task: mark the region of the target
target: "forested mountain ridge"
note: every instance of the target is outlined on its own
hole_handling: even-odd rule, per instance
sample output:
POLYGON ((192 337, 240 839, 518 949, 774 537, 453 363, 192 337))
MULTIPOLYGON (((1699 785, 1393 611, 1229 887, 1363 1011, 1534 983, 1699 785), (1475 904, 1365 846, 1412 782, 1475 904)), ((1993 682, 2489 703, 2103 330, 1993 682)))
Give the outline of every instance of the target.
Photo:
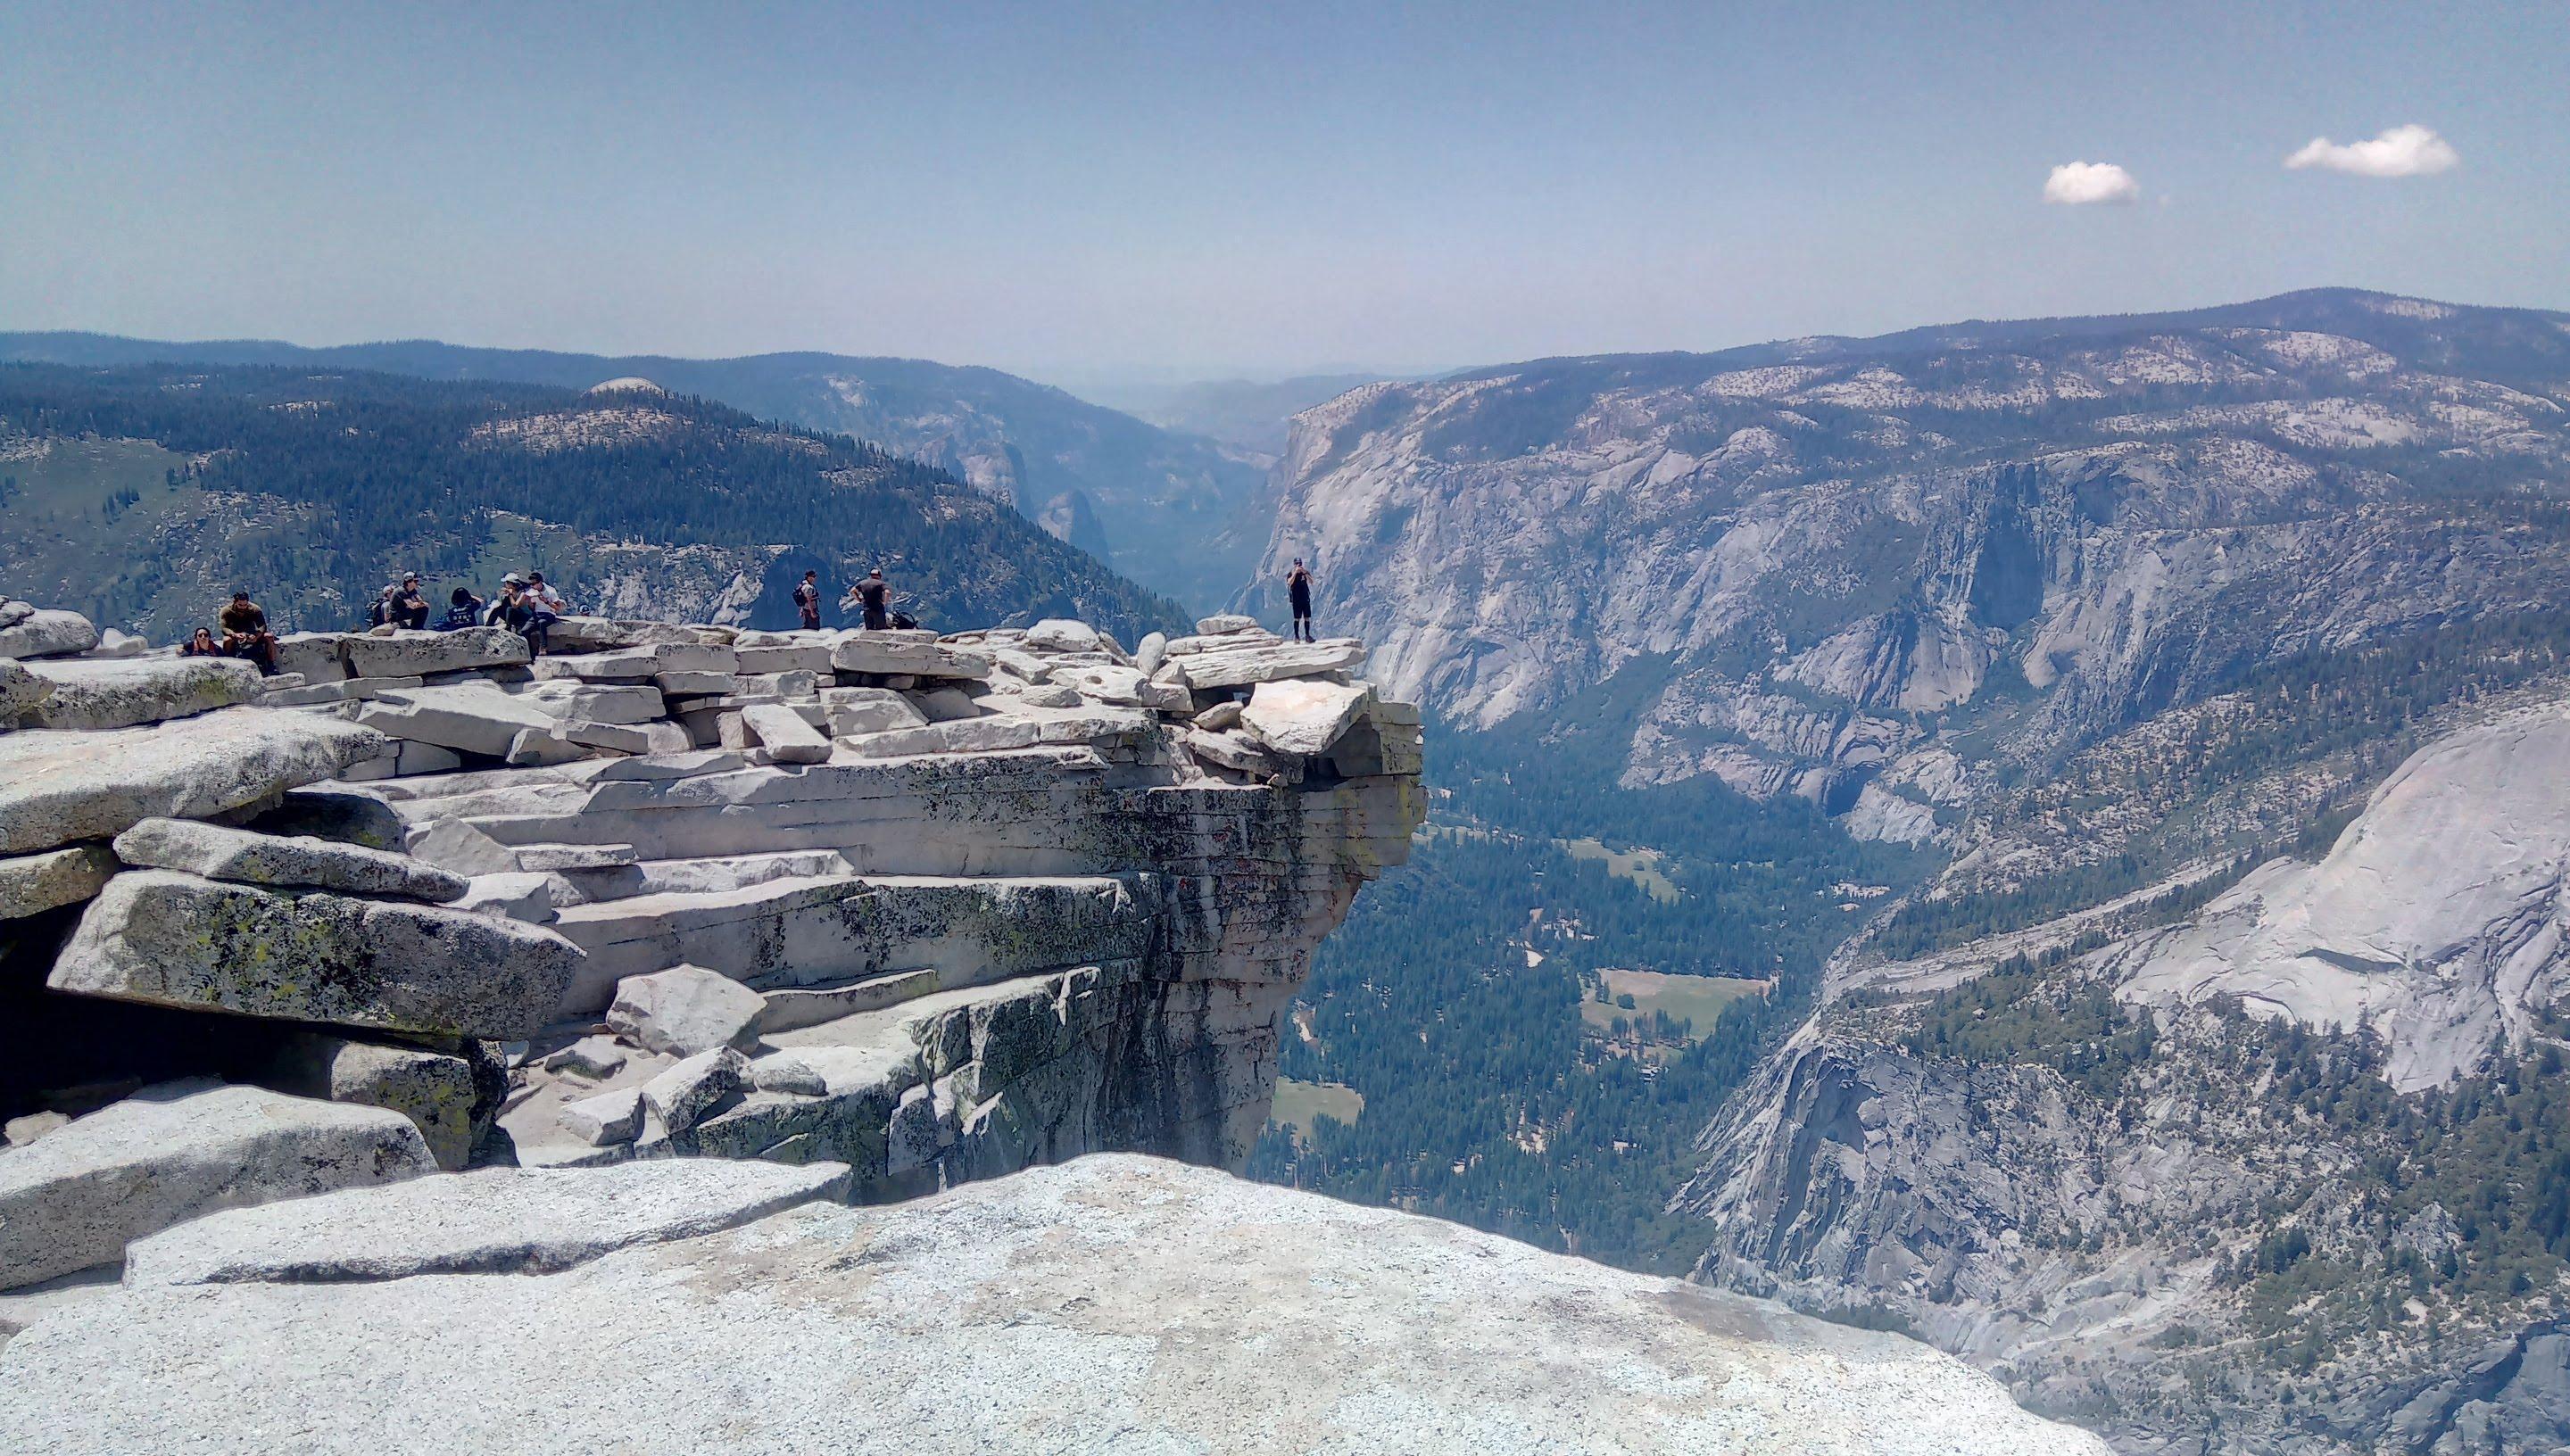
POLYGON ((951 366, 920 360, 798 352, 713 360, 475 348, 421 340, 310 348, 268 341, 164 342, 82 333, 0 333, 0 359, 96 366, 168 362, 371 370, 447 381, 490 380, 583 389, 616 377, 642 377, 677 394, 703 397, 763 418, 861 439, 944 468, 1145 585, 1207 611, 1237 587, 1265 540, 1263 462, 1195 436, 1166 431, 1044 385, 988 368, 951 366))
POLYGON ((580 393, 543 385, 429 381, 392 374, 249 366, 140 365, 98 368, 0 363, 0 491, 12 528, 0 545, 0 569, 15 593, 64 604, 167 641, 204 622, 229 589, 251 589, 287 629, 362 622, 367 600, 392 571, 420 570, 439 598, 451 583, 491 590, 505 569, 545 568, 584 611, 790 626, 790 586, 808 566, 838 588, 880 560, 936 625, 1075 614, 1126 635, 1169 624, 1182 613, 938 469, 841 436, 770 424, 727 406, 651 390, 580 393))

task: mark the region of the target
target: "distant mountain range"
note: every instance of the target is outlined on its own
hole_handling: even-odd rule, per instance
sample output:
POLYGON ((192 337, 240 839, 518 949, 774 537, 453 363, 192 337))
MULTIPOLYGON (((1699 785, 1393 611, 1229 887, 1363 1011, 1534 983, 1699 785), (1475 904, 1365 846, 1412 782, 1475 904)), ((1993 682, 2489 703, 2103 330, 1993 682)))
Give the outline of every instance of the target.
POLYGON ((1265 545, 1269 519, 1261 458, 1201 437, 1166 430, 1000 371, 915 360, 795 352, 716 360, 471 348, 426 340, 311 348, 266 341, 166 342, 83 333, 0 333, 0 359, 98 366, 161 362, 373 370, 431 379, 518 382, 582 389, 616 377, 642 377, 678 395, 700 396, 759 417, 858 438, 941 467, 1141 583, 1200 610, 1211 610, 1238 589, 1265 545))
POLYGON ((508 569, 544 568, 585 612, 781 627, 795 622, 789 593, 806 568, 821 571, 831 604, 852 577, 882 562, 931 625, 946 627, 1077 615, 1131 638, 1187 616, 938 468, 836 435, 777 426, 730 407, 642 386, 584 392, 543 385, 434 380, 334 366, 0 364, 0 577, 12 595, 75 608, 166 642, 205 622, 229 589, 252 590, 286 630, 357 625, 374 590, 397 570, 421 571, 438 606, 456 584, 490 592, 508 569))

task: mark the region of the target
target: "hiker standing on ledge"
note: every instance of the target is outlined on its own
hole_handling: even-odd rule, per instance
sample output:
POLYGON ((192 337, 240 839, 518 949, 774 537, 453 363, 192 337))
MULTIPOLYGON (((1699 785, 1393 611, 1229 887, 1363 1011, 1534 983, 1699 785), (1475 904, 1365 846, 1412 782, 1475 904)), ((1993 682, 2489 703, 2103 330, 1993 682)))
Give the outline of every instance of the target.
POLYGON ((798 608, 801 629, 808 631, 820 630, 821 625, 819 601, 821 595, 817 580, 817 570, 806 570, 800 584, 794 588, 793 599, 798 608))
POLYGON ((891 626, 889 608, 892 590, 879 565, 851 587, 851 592, 861 603, 863 615, 862 622, 864 629, 883 630, 891 626))
POLYGON ((1287 583, 1293 618, 1292 639, 1307 642, 1315 640, 1312 629, 1312 575, 1306 567, 1302 558, 1296 557, 1287 575, 1287 583))

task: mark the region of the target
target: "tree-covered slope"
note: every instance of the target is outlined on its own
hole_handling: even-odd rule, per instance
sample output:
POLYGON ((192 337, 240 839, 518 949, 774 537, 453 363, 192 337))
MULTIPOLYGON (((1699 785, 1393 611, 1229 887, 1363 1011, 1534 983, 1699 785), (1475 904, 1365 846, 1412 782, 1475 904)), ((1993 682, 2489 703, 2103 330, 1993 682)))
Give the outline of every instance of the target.
POLYGON ((943 468, 1155 590, 1210 611, 1245 579, 1266 537, 1264 463, 1200 437, 1166 430, 1002 371, 907 359, 796 352, 713 360, 475 348, 422 340, 311 348, 258 340, 167 342, 78 333, 0 333, 0 359, 106 366, 158 362, 374 370, 431 379, 507 381, 583 389, 614 378, 639 377, 681 395, 703 396, 763 418, 856 437, 943 468))
POLYGON ((0 568, 13 594, 72 606, 165 639, 205 619, 216 597, 235 586, 253 590, 288 627, 345 626, 391 571, 419 569, 440 595, 454 582, 488 592, 504 570, 538 567, 565 586, 579 609, 790 626, 790 585, 812 567, 836 588, 881 561, 932 624, 961 625, 1053 614, 1080 615, 1130 637, 1181 614, 943 471, 848 438, 771 424, 704 400, 639 390, 588 394, 539 385, 432 381, 373 372, 156 364, 98 368, 0 364, 0 485, 12 529, 0 543, 0 568))

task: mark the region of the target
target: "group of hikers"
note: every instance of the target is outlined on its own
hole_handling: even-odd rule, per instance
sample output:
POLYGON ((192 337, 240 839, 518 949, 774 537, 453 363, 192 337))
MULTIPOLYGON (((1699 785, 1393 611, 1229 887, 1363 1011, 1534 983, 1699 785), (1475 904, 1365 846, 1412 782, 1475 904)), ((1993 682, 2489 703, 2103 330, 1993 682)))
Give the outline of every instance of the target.
MULTIPOLYGON (((569 611, 567 602, 540 571, 505 574, 497 599, 485 599, 462 585, 451 590, 448 609, 431 624, 431 607, 418 574, 409 573, 381 589, 369 608, 368 626, 448 631, 487 625, 505 626, 525 637, 534 656, 546 653, 551 626, 569 611)), ((199 627, 180 649, 184 656, 231 657, 251 661, 270 675, 276 671, 277 638, 264 612, 245 591, 235 591, 217 616, 216 628, 199 627)))
POLYGON ((256 663, 264 674, 275 673, 277 638, 269 627, 266 615, 245 591, 235 591, 216 617, 221 634, 218 640, 214 629, 200 626, 181 648, 182 655, 241 658, 256 663))
POLYGON ((431 624, 432 605, 416 572, 382 588, 370 608, 368 625, 425 630, 452 631, 478 626, 505 626, 525 637, 534 656, 546 653, 551 626, 568 612, 568 602, 540 571, 506 573, 496 597, 487 599, 460 585, 450 591, 448 609, 431 624))
MULTIPOLYGON (((434 622, 434 630, 449 631, 484 625, 506 626, 525 637, 534 656, 547 651, 550 627, 568 611, 567 601, 538 570, 504 575, 498 598, 486 600, 460 584, 450 591, 448 610, 434 622)), ((231 657, 252 661, 266 673, 275 673, 277 640, 263 611, 245 591, 235 591, 217 616, 219 638, 214 628, 199 627, 181 650, 183 655, 231 657)), ((430 630, 431 606, 417 573, 409 573, 382 588, 370 608, 368 625, 430 630)), ((879 565, 851 584, 841 606, 856 605, 867 630, 917 627, 917 618, 894 608, 895 593, 879 565)), ((1312 574, 1298 556, 1286 576, 1295 640, 1312 642, 1312 574)), ((821 630, 821 590, 818 570, 807 570, 792 593, 802 630, 821 630)))
MULTIPOLYGON (((853 603, 861 609, 863 627, 871 630, 906 629, 918 626, 915 616, 893 609, 895 594, 880 565, 852 584, 840 603, 843 610, 853 603)), ((820 630, 822 590, 817 570, 807 570, 792 594, 797 610, 801 630, 820 630)))

